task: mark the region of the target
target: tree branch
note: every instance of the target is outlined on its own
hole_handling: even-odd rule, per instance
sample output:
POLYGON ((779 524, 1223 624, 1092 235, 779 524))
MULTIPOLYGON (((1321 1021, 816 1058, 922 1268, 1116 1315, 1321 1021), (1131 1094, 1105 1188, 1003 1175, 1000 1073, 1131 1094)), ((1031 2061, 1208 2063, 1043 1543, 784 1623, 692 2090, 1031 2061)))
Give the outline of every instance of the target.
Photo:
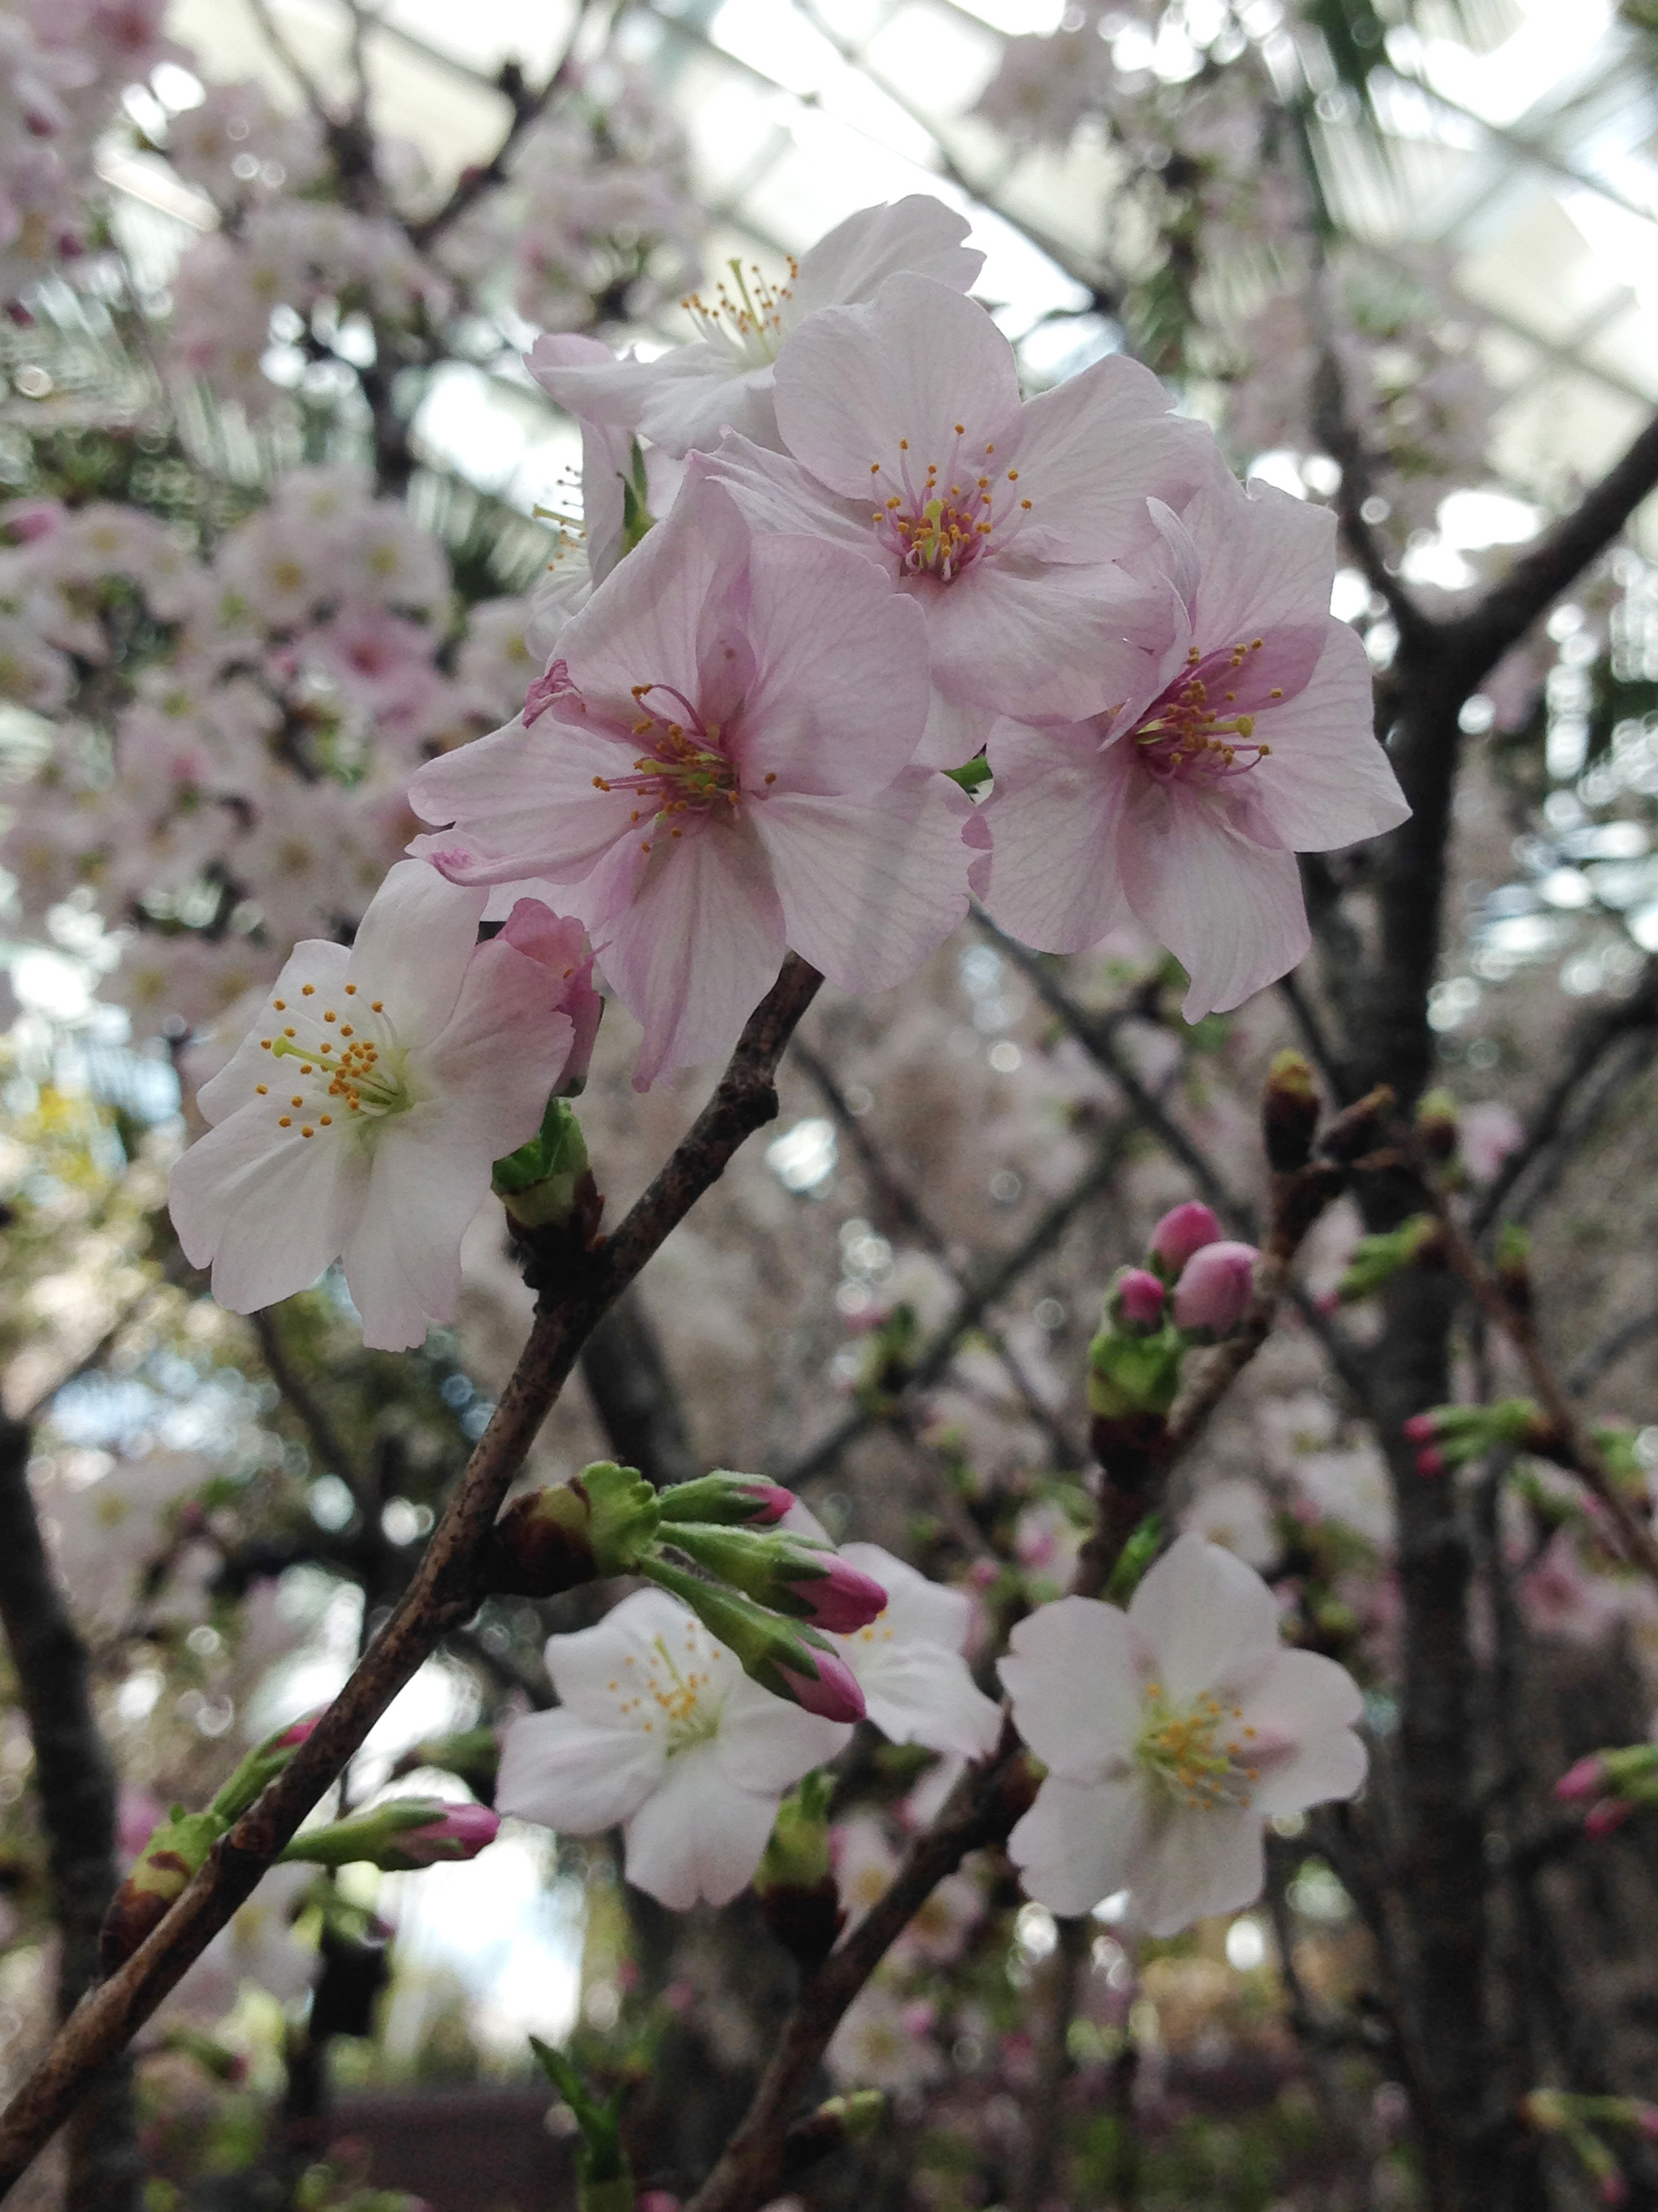
MULTIPOLYGON (((32 1437, 26 1425, 0 1421, 0 1613, 34 1751, 35 1784, 46 1836, 52 1913, 60 1935, 57 2002, 61 2018, 69 2015, 98 1976, 100 1925, 118 1883, 118 1781, 93 1709, 88 1656, 49 1564, 27 1475, 32 1437)), ((72 2135, 65 2212, 137 2212, 144 2174, 130 2101, 130 2070, 113 2064, 96 2080, 72 2135)))
POLYGON ((789 1037, 822 981, 817 971, 791 954, 773 988, 750 1019, 714 1094, 683 1140, 612 1237, 586 1254, 565 1250, 555 1287, 544 1287, 529 1341, 408 1588, 344 1686, 283 1773, 216 1849, 167 1917, 117 1972, 87 1996, 0 2118, 0 2192, 9 2189, 76 2106, 95 2074, 116 2056, 255 1887, 271 1860, 359 1748, 372 1725, 446 1634, 468 1619, 476 1607, 475 1564, 507 1490, 593 1327, 727 1164, 747 1136, 776 1115, 775 1068, 789 1037))

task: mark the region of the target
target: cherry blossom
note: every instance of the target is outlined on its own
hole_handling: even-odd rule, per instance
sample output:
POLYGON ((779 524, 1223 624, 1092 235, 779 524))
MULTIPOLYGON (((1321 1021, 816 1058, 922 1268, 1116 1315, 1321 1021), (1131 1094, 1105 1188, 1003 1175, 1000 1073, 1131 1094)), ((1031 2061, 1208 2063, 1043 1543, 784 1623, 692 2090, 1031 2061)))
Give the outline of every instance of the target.
POLYGON ((983 309, 926 276, 892 276, 869 304, 827 309, 801 330, 777 365, 776 409, 784 455, 732 438, 715 463, 756 526, 817 532, 872 556, 926 615, 934 680, 956 708, 958 726, 950 765, 978 749, 966 717, 984 708, 1005 713, 1076 714, 1130 687, 1167 633, 1168 616, 1121 564, 1138 562, 1154 540, 1146 498, 1184 499, 1210 462, 1206 432, 1169 414, 1170 398, 1151 372, 1121 357, 1106 358, 1048 392, 1022 401, 1013 349, 983 309))
POLYGON ((513 1721, 506 1734, 495 1800, 500 1810, 571 1834, 592 1834, 619 1824, 625 1832, 627 1879, 672 1910, 730 1901, 754 1876, 784 1793, 805 1773, 834 1755, 848 1731, 761 1688, 687 1607, 658 1589, 629 1595, 594 1627, 550 1638, 544 1655, 561 1706, 513 1721))
POLYGON ((720 487, 695 472, 671 511, 571 622, 531 714, 422 769, 410 788, 417 811, 452 828, 417 845, 458 883, 548 883, 587 927, 608 983, 646 1030, 635 1081, 642 1089, 665 1070, 725 1054, 791 947, 848 992, 885 990, 909 975, 964 915, 972 805, 947 778, 909 769, 926 714, 927 679, 920 619, 860 556, 807 538, 750 537, 720 487))
MULTIPOLYGON (((514 924, 495 942, 475 944, 483 894, 451 884, 422 863, 396 866, 367 912, 352 949, 316 939, 301 945, 282 969, 263 1018, 197 1099, 212 1127, 174 1166, 169 1195, 179 1240, 195 1265, 212 1264, 214 1295, 234 1311, 249 1312, 308 1286, 339 1256, 370 1346, 396 1350, 421 1342, 428 1322, 452 1320, 459 1291, 459 1241, 487 1192, 493 1161, 533 1136, 572 1050, 576 1026, 561 1001, 577 985, 514 943, 514 924)), ((524 915, 515 933, 540 936, 540 916, 524 915)))
POLYGON ((1204 1915, 1240 1908, 1258 1896, 1263 1881, 1262 1828, 1266 1819, 1355 1794, 1366 1773, 1366 1752, 1353 1729, 1363 1710, 1357 1684, 1335 1662, 1280 1645, 1277 1601, 1262 1578, 1230 1553, 1187 1534, 1145 1577, 1126 1612, 1092 1599, 1069 1596, 1042 1608, 1017 1626, 1000 1670, 1020 1735, 1048 1769, 1035 1804, 1013 1830, 1009 1848, 1029 1894, 1060 1914, 1079 1914, 1121 1889, 1153 1935, 1168 1936, 1204 1915))
POLYGON ((700 333, 695 340, 653 360, 556 367, 538 349, 530 365, 548 393, 581 418, 635 430, 676 455, 712 447, 728 428, 767 446, 777 442, 773 398, 775 363, 793 337, 813 314, 836 305, 868 300, 893 271, 913 270, 963 294, 977 276, 984 257, 963 246, 969 227, 963 219, 931 196, 915 195, 893 204, 868 208, 848 217, 789 267, 786 279, 768 283, 757 268, 733 260, 711 304, 693 295, 683 301, 700 333))
POLYGON ((1409 811, 1373 729, 1370 665, 1357 635, 1327 613, 1333 564, 1333 517, 1261 483, 1245 492, 1218 471, 1178 516, 1156 501, 1174 632, 1127 684, 1120 658, 1101 670, 1089 719, 999 722, 988 746, 996 785, 984 811, 993 848, 980 889, 1001 926, 1037 949, 1071 951, 1097 943, 1132 915, 1181 961, 1189 976, 1187 1018, 1230 1009, 1298 963, 1309 941, 1295 854, 1345 847, 1394 827, 1409 811))

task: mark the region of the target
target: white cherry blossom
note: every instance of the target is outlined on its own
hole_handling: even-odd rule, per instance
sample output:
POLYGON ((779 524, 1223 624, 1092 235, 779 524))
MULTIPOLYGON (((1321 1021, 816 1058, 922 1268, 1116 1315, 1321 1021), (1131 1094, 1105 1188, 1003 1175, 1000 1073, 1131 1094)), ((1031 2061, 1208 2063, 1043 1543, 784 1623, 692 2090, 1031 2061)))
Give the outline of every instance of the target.
POLYGON ((729 1902, 754 1876, 785 1791, 847 1741, 847 1726, 817 1717, 758 1686, 689 1609, 664 1592, 650 1589, 627 1597, 594 1627, 550 1638, 545 1662, 561 1701, 558 1710, 515 1720, 505 1735, 496 1798, 500 1811, 580 1836, 621 1826, 625 1834, 627 1879, 672 1910, 729 1902))
POLYGON ((1127 1888, 1137 1915, 1154 1936, 1169 1936, 1205 1915, 1239 1909, 1259 1895, 1264 1878, 1262 1832, 1266 1819, 1356 1793, 1366 1774, 1366 1751, 1353 1730, 1362 1714, 1362 1696, 1349 1674, 1330 1659, 1281 1645, 1278 1605, 1264 1580, 1233 1555, 1187 1534, 1145 1577, 1126 1612, 1088 1597, 1066 1597, 1040 1609, 1017 1626, 1000 1670, 1020 1735, 1048 1770, 1035 1803, 1014 1829, 1008 1846, 1029 1894, 1060 1914, 1074 1915, 1127 1888))

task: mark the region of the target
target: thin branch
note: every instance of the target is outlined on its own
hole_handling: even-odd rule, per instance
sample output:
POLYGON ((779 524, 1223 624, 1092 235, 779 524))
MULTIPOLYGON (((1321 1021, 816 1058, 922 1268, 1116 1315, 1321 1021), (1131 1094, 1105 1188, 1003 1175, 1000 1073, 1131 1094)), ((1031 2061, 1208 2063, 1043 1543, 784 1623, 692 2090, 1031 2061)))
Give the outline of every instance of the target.
POLYGON ((1649 1306, 1626 1321, 1581 1357, 1566 1376, 1565 1388, 1572 1397, 1582 1397, 1631 1352, 1644 1343, 1658 1340, 1658 1306, 1649 1306))
POLYGON ((1381 544, 1363 511, 1375 490, 1370 457, 1348 409, 1345 380, 1335 348, 1326 295, 1328 277, 1320 265, 1309 286, 1309 306, 1320 349, 1310 394, 1312 425, 1319 440, 1341 471, 1334 501, 1343 538, 1370 588, 1384 599, 1404 641, 1424 643, 1434 626, 1388 562, 1381 544))
POLYGON ((775 1068, 790 1036, 822 982, 817 972, 793 955, 749 1023, 713 1096, 681 1144, 611 1238, 588 1252, 540 1250, 531 1256, 546 1276, 530 1340, 409 1586, 349 1680, 284 1772, 221 1843, 167 1917, 119 1970, 86 1998, 0 2116, 0 2193, 13 2185, 82 2099, 94 2075, 120 2053, 159 2002, 254 1888, 271 1860, 357 1751, 377 1718, 447 1634, 469 1619, 477 1602, 477 1562, 505 1496, 594 1325, 722 1171, 746 1138, 776 1115, 775 1068))

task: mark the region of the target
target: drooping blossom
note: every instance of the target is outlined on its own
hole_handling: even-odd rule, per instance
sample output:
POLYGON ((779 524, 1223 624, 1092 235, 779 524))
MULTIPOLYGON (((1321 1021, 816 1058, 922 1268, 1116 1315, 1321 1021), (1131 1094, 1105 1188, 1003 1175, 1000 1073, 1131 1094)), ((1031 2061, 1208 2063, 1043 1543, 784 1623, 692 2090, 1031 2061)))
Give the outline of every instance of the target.
POLYGON ((1015 352, 985 309, 928 277, 893 276, 869 304, 826 310, 802 329, 778 365, 775 403, 783 455, 729 439, 714 463, 757 527, 817 532, 871 556, 926 616, 934 681, 955 710, 956 729, 936 731, 938 764, 956 765, 976 750, 984 713, 1077 714, 1093 710, 1102 677, 1111 697, 1125 693, 1167 634, 1168 611, 1127 573, 1153 541, 1147 497, 1183 500, 1209 463, 1206 432, 1169 414, 1169 396, 1151 373, 1119 356, 1027 402, 1021 398, 1015 352))
POLYGON ((524 913, 493 943, 476 945, 483 894, 450 884, 420 861, 395 866, 366 914, 352 949, 319 940, 301 944, 282 970, 263 1018, 197 1099, 212 1127, 174 1166, 169 1196, 180 1243, 195 1265, 212 1264, 214 1295, 234 1311, 249 1312, 307 1287, 340 1257, 370 1346, 396 1351, 421 1341, 428 1321, 452 1320, 459 1290, 459 1242, 487 1191, 493 1161, 532 1137, 572 1051, 576 1027, 562 1004, 575 983, 534 955, 544 918, 524 913))
POLYGON ((1309 943, 1296 853, 1345 847, 1396 826, 1409 811, 1374 731, 1369 661, 1357 634, 1329 615, 1334 519, 1262 483, 1245 492, 1218 471, 1178 516, 1156 502, 1174 633, 1130 686, 1115 661, 1095 688, 1097 708, 1088 720, 999 722, 988 748, 996 785, 985 812, 993 846, 981 888, 1002 927, 1038 949, 1072 951, 1096 943, 1132 915, 1182 962, 1191 982, 1183 1008, 1188 1019, 1231 1008, 1298 963, 1309 943))
POLYGON ((847 1736, 844 1725, 811 1715, 750 1680, 735 1656, 684 1606, 659 1589, 629 1595, 594 1627, 550 1638, 545 1663, 561 1701, 558 1710, 515 1719, 505 1735, 496 1797, 499 1810, 572 1834, 592 1834, 618 1825, 625 1833, 627 1879, 671 1909, 727 1902, 753 1878, 785 1792, 806 1772, 834 1755, 847 1736))
POLYGON ((977 276, 984 257, 963 246, 969 226, 962 217, 930 196, 915 195, 893 204, 865 209, 848 217, 789 267, 786 279, 771 283, 757 269, 733 260, 711 304, 693 295, 683 302, 699 331, 699 337, 650 362, 558 362, 538 347, 530 368, 550 395, 583 420, 636 432, 674 454, 711 448, 729 428, 767 447, 778 441, 773 401, 775 363, 786 344, 817 312, 841 304, 867 301, 896 270, 918 270, 941 286, 963 294, 977 276))
POLYGON ((1260 1893, 1264 1876, 1262 1833, 1265 1820, 1357 1791, 1366 1772, 1365 1749, 1353 1730, 1363 1707, 1353 1679, 1332 1660, 1280 1644, 1277 1602, 1262 1578, 1230 1553, 1187 1534, 1145 1577, 1126 1612, 1090 1598, 1064 1597, 1016 1626, 1001 1671, 1020 1735, 1048 1769, 1035 1803, 1014 1829, 1008 1846, 1029 1894, 1060 1914, 1080 1914, 1116 1891, 1129 1890, 1134 1911, 1154 1935, 1169 1935, 1204 1915, 1244 1906, 1260 1893))
POLYGON ((695 469, 673 507, 569 624, 532 715, 424 767, 411 785, 411 802, 427 819, 452 826, 416 845, 457 883, 546 883, 587 928, 608 983, 646 1030, 635 1082, 727 1052, 791 947, 848 992, 883 991, 911 974, 964 915, 972 805, 948 778, 909 768, 926 714, 927 675, 920 618, 862 558, 817 540, 749 535, 732 501, 695 469))

